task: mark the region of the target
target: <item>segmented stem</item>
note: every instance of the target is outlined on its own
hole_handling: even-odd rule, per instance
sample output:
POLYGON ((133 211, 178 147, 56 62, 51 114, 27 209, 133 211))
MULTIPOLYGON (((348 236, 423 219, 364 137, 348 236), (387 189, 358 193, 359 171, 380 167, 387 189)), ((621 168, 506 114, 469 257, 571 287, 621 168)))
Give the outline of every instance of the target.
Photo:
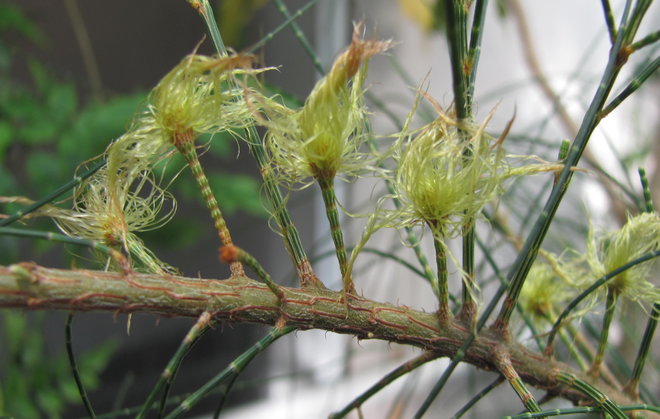
POLYGON ((624 390, 632 399, 637 400, 639 399, 639 383, 643 369, 649 353, 660 315, 660 303, 656 302, 653 306, 652 312, 648 321, 642 341, 640 345, 631 376, 627 384, 625 385, 624 390))
POLYGON ((580 391, 593 400, 595 404, 601 408, 605 412, 611 415, 615 419, 627 419, 627 417, 623 411, 602 392, 588 383, 578 378, 572 374, 564 372, 560 372, 558 375, 559 382, 563 383, 580 391))
POLYGON ((329 419, 339 419, 344 417, 354 409, 359 409, 367 400, 400 377, 408 373, 430 361, 436 359, 437 355, 431 351, 426 351, 412 360, 408 361, 391 371, 368 389, 353 400, 341 410, 330 415, 329 414, 329 419))
MULTIPOLYGON (((656 302, 653 306, 638 352, 632 372, 629 380, 625 385, 624 390, 629 396, 635 400, 639 400, 639 382, 649 353, 660 316, 660 302, 656 302)), ((638 170, 643 189, 646 211, 653 212, 654 210, 649 184, 645 169, 640 167, 638 170)))
POLYGON ((475 404, 503 382, 505 378, 501 375, 483 389, 469 400, 463 407, 452 416, 452 419, 458 419, 471 409, 475 404))
POLYGON ((438 311, 438 316, 441 323, 449 321, 451 314, 449 307, 448 275, 447 264, 447 258, 445 244, 439 239, 434 237, 434 244, 436 253, 437 271, 437 282, 439 306, 438 311))
POLYGON ((644 206, 643 211, 650 212, 654 212, 654 207, 650 188, 648 179, 644 168, 640 167, 638 171, 640 178, 640 182, 643 188, 644 206))
POLYGON ((322 197, 324 202, 326 215, 329 223, 331 236, 334 244, 336 254, 342 277, 344 292, 354 294, 355 292, 351 276, 347 275, 348 261, 341 226, 339 220, 339 216, 337 208, 337 199, 334 184, 334 177, 328 177, 320 176, 317 178, 321 191, 322 197))
MULTIPOLYGON (((175 134, 174 145, 186 161, 191 171, 199 189, 202 197, 211 214, 215 228, 222 244, 226 246, 233 245, 233 242, 225 220, 220 209, 198 157, 197 151, 194 144, 194 133, 190 130, 175 134)), ((236 262, 229 265, 233 276, 245 276, 244 271, 240 262, 236 262)))
POLYGON ((604 315, 597 353, 594 359, 591 367, 589 373, 593 378, 598 378, 600 373, 600 369, 603 362, 605 352, 607 347, 609 332, 614 315, 616 304, 617 296, 616 292, 608 288, 606 300, 606 311, 604 315))
POLYGON ((616 36, 616 26, 613 15, 611 6, 609 0, 601 0, 601 3, 603 10, 605 20, 609 35, 610 42, 613 46, 616 36))
POLYGON ((599 117, 601 119, 605 117, 623 102, 628 97, 641 87, 642 84, 653 75, 656 74, 657 69, 660 67, 660 56, 653 60, 653 61, 642 66, 641 70, 637 71, 634 78, 615 98, 611 100, 609 104, 600 112, 599 117))
MULTIPOLYGON (((267 197, 272 207, 278 225, 282 233, 287 250, 295 266, 303 287, 311 286, 321 288, 325 288, 321 281, 315 275, 302 244, 297 230, 292 221, 271 168, 261 139, 254 126, 249 126, 246 130, 247 142, 251 153, 255 159, 263 179, 267 197)), ((219 55, 227 55, 227 51, 222 41, 213 12, 208 0, 190 1, 198 13, 203 17, 209 31, 212 35, 213 43, 219 55)), ((288 25, 318 0, 312 0, 269 35, 273 35, 288 25)), ((273 37, 268 36, 250 50, 255 50, 273 37)), ((231 84, 235 85, 234 81, 230 80, 231 84)))
POLYGON ((254 257, 244 250, 234 245, 222 246, 219 250, 221 262, 229 263, 241 262, 246 264, 269 288, 277 297, 282 303, 285 297, 281 288, 273 281, 271 277, 254 257))
POLYGON ((96 418, 91 402, 88 397, 80 375, 73 350, 72 335, 71 331, 72 329, 73 314, 69 313, 66 320, 65 327, 65 343, 70 367, 72 371, 77 388, 84 406, 90 418, 96 418))
POLYGON ((211 324, 211 314, 208 312, 203 312, 200 316, 197 321, 188 332, 177 350, 168 363, 138 414, 136 418, 141 419, 145 417, 155 401, 159 393, 163 390, 159 412, 159 417, 162 417, 172 382, 184 357, 197 340, 207 331, 211 324))
MULTIPOLYGON (((211 392, 216 389, 219 384, 240 374, 244 369, 255 357, 266 349, 274 342, 281 337, 295 330, 295 327, 287 327, 279 328, 275 327, 269 333, 240 355, 218 374, 196 391, 188 397, 174 410, 170 414, 166 416, 166 419, 171 419, 176 418, 188 411, 211 392)), ((226 388, 224 393, 228 393, 230 389, 226 388)))
POLYGON ((528 390, 518 374, 513 367, 509 354, 502 348, 496 348, 493 352, 494 360, 500 373, 504 376, 523 403, 526 409, 531 412, 540 412, 541 410, 538 403, 532 394, 528 390))
MULTIPOLYGON (((581 407, 577 407, 554 409, 546 410, 536 413, 528 413, 530 412, 523 413, 513 416, 506 416, 502 419, 528 419, 545 417, 549 416, 572 415, 583 415, 591 413, 602 413, 603 409, 599 407, 589 406, 583 406, 581 407)), ((658 413, 660 413, 660 408, 657 406, 653 406, 646 404, 640 404, 636 405, 618 406, 620 410, 625 412, 638 411, 648 411, 658 413)))

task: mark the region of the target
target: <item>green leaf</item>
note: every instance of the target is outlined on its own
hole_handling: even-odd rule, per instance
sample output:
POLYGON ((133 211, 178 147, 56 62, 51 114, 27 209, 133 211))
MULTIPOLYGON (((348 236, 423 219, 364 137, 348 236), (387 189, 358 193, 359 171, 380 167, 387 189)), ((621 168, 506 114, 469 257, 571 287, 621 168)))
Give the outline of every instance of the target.
POLYGON ((61 166, 61 162, 54 157, 52 153, 38 151, 30 154, 27 159, 26 165, 29 178, 32 183, 38 190, 38 194, 45 194, 61 185, 66 176, 61 166))
POLYGON ((115 98, 101 104, 95 103, 83 109, 70 127, 62 133, 57 144, 58 153, 62 159, 77 163, 102 153, 111 141, 123 134, 132 117, 139 109, 141 104, 145 99, 144 92, 132 95, 115 98))
POLYGON ((43 36, 38 27, 29 19, 25 15, 19 8, 13 5, 4 3, 0 3, 0 32, 14 31, 19 33, 34 42, 40 43, 43 39, 43 36))

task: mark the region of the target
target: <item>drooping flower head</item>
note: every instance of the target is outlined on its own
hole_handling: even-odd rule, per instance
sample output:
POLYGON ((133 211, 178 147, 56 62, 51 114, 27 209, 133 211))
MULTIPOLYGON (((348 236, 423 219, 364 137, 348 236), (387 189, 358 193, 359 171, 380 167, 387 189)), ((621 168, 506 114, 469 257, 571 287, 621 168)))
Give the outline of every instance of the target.
MULTIPOLYGON (((599 235, 591 231, 589 235, 587 259, 594 278, 598 278, 648 253, 656 251, 660 248, 660 217, 654 212, 629 217, 627 223, 618 231, 599 235)), ((654 261, 651 260, 634 266, 619 274, 608 282, 606 286, 612 292, 633 301, 646 301, 650 303, 660 301, 660 288, 649 281, 648 277, 654 261)))
POLYGON ((139 138, 130 138, 136 133, 129 131, 112 144, 106 153, 107 164, 78 187, 74 195, 73 208, 53 215, 60 229, 69 236, 85 238, 99 242, 116 249, 121 249, 125 254, 130 255, 138 262, 138 266, 150 272, 169 271, 173 269, 157 259, 144 245, 135 233, 157 229, 169 221, 173 216, 176 209, 176 203, 172 196, 160 186, 159 182, 155 179, 147 159, 133 158, 129 161, 117 159, 119 151, 113 147, 139 144, 139 138), (169 207, 163 214, 162 209, 169 207))
POLYGON ((307 99, 302 109, 294 111, 282 107, 271 109, 271 121, 268 125, 267 142, 274 166, 281 179, 291 184, 302 182, 308 184, 314 179, 330 179, 340 173, 346 176, 356 175, 368 165, 366 156, 361 150, 366 138, 364 130, 367 113, 364 103, 364 80, 366 76, 368 60, 373 56, 386 50, 391 46, 391 42, 367 40, 361 38, 361 25, 356 25, 351 46, 337 58, 328 74, 317 83, 307 99))

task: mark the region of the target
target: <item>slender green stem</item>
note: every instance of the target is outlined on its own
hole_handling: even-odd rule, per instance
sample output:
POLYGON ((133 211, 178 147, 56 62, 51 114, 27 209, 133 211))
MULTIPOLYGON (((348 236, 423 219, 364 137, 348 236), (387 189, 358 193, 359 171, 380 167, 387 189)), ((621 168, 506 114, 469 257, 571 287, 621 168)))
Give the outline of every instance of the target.
MULTIPOLYGON (((261 139, 254 126, 250 126, 246 130, 247 142, 251 153, 255 159, 263 179, 267 197, 274 212, 275 218, 282 233, 287 250, 296 268, 302 286, 313 286, 323 288, 324 286, 315 275, 304 250, 297 230, 293 223, 272 171, 261 139)), ((220 55, 226 55, 227 51, 221 39, 213 13, 208 0, 193 1, 195 7, 204 19, 213 40, 215 48, 220 55), (213 33, 217 33, 218 39, 214 39, 213 33)), ((318 0, 313 0, 293 15, 291 21, 299 16, 318 0)), ((272 33, 276 33, 291 22, 285 22, 272 33)), ((259 47, 261 45, 254 45, 253 50, 259 47)), ((264 43, 270 39, 263 38, 264 43)))
MULTIPOLYGON (((282 0, 275 0, 275 4, 278 10, 286 20, 286 22, 290 22, 291 29, 305 51, 312 60, 314 66, 319 74, 320 75, 326 75, 322 64, 310 43, 307 39, 300 27, 295 20, 294 21, 288 9, 282 0)), ((309 5, 313 5, 314 1, 307 4, 309 5)))
POLYGON ((441 239, 434 237, 434 243, 436 255, 437 271, 437 282, 439 306, 438 309, 438 316, 441 324, 446 322, 450 319, 451 313, 449 309, 448 273, 446 247, 441 239))
POLYGON ((624 100, 641 87, 642 84, 650 77, 656 73, 656 71, 660 66, 660 57, 657 58, 643 66, 635 75, 633 80, 600 112, 599 117, 601 119, 605 117, 620 105, 624 100))
POLYGON ((73 313, 69 313, 66 320, 65 327, 65 342, 69 363, 83 404, 90 418, 96 418, 94 411, 83 384, 73 350, 72 335, 71 331, 72 329, 73 313))
POLYGON ((647 35, 641 39, 631 44, 629 47, 631 53, 635 52, 658 41, 660 38, 660 31, 656 31, 647 35))
POLYGON ((344 291, 348 293, 355 293, 352 280, 347 274, 348 263, 344 241, 337 208, 337 199, 334 184, 334 177, 318 176, 317 180, 320 187, 325 209, 326 215, 329 223, 331 236, 333 241, 344 285, 344 291))
POLYGON ((470 221, 470 227, 464 229, 462 263, 465 276, 462 285, 462 306, 459 316, 467 325, 472 325, 478 309, 475 297, 477 290, 474 268, 475 234, 474 223, 470 221))
POLYGON ((639 399, 639 382, 649 353, 660 316, 660 303, 656 302, 654 305, 647 324, 642 341, 640 345, 631 376, 624 388, 625 392, 634 400, 639 399))
MULTIPOLYGON (((472 28, 469 51, 467 34, 468 18, 468 2, 461 0, 446 0, 444 4, 447 24, 447 36, 449 45, 456 115, 460 121, 472 119, 472 96, 476 79, 476 72, 480 47, 482 27, 485 19, 487 1, 479 1, 475 10, 475 18, 472 28)), ((463 241, 463 271, 466 277, 463 283, 462 297, 463 301, 460 316, 467 324, 472 324, 477 309, 474 295, 476 288, 474 274, 474 260, 475 234, 473 220, 465 219, 462 235, 463 241)), ((472 159, 472 151, 466 147, 463 158, 467 160, 472 159)), ((468 135, 461 130, 463 137, 468 135)))
POLYGON ((213 192, 210 187, 209 183, 199 159, 194 143, 194 134, 189 131, 187 132, 178 134, 176 140, 175 144, 178 150, 186 161, 192 173, 206 206, 209 210, 222 245, 233 245, 231 235, 213 192))
POLYGON ((628 46, 632 43, 635 36, 642 22, 643 18, 653 2, 653 0, 637 0, 633 9, 630 20, 624 29, 622 28, 625 34, 623 42, 623 46, 628 46))
MULTIPOLYGON (((222 245, 227 246, 233 245, 231 235, 214 194, 210 186, 201 164, 194 144, 195 134, 190 130, 185 132, 175 134, 174 144, 179 152, 185 159, 191 171, 205 203, 211 215, 216 230, 222 245)), ((233 276, 239 277, 245 275, 241 262, 233 262, 230 267, 233 276)))
POLYGON ((576 361, 580 368, 580 370, 584 372, 588 367, 586 362, 576 346, 572 338, 567 331, 562 329, 559 333, 560 333, 560 338, 568 350, 572 358, 576 361))
POLYGON ((569 303, 557 319, 548 335, 548 338, 546 348, 546 353, 552 353, 552 347, 553 341, 559 329, 572 310, 584 300, 588 296, 598 288, 606 283, 613 278, 630 268, 639 264, 653 259, 660 256, 660 250, 656 250, 656 251, 648 253, 623 265, 600 278, 569 303))
POLYGON ((192 347, 203 334, 207 331, 211 324, 211 316, 209 312, 204 312, 188 332, 175 353, 169 361, 147 399, 135 417, 139 419, 145 418, 159 394, 163 392, 158 416, 162 417, 167 401, 170 386, 178 370, 183 359, 192 347))
MULTIPOLYGON (((660 316, 660 302, 656 302, 653 306, 650 316, 648 320, 629 381, 625 384, 624 391, 634 400, 639 399, 639 383, 653 340, 654 336, 660 316)), ((640 167, 639 172, 640 179, 643 189, 645 204, 645 210, 652 213, 654 210, 648 179, 647 180, 645 169, 640 167)))
MULTIPOLYGON (((545 417, 549 416, 572 415, 583 415, 593 413, 603 413, 603 409, 599 407, 588 406, 565 408, 546 410, 536 413, 531 413, 527 412, 513 416, 507 416, 503 419, 528 419, 545 417)), ((660 407, 656 406, 651 406, 647 404, 639 404, 640 405, 617 406, 620 410, 625 412, 638 411, 646 411, 660 413, 660 407)))
POLYGON ((298 17, 299 17, 318 2, 318 0, 310 0, 308 3, 298 9, 295 13, 291 15, 282 23, 271 32, 267 34, 258 42, 251 47, 248 51, 250 53, 254 52, 272 40, 275 35, 288 26, 292 25, 298 17))
MULTIPOLYGON (((287 327, 280 328, 275 327, 269 333, 240 355, 218 374, 210 380, 199 389, 184 400, 176 409, 166 416, 166 419, 171 419, 176 418, 187 412, 217 387, 221 383, 226 380, 240 374, 244 369, 255 357, 266 349, 274 342, 281 337, 295 330, 295 327, 287 327)), ((230 391, 227 388, 226 392, 230 391)))
POLYGON ((500 385, 505 379, 501 374, 496 379, 475 395, 458 411, 452 416, 452 419, 458 419, 462 417, 466 413, 479 401, 494 389, 500 385))
POLYGON ((499 371, 509 383, 520 399, 527 410, 531 412, 540 412, 541 410, 535 398, 527 388, 514 368, 509 355, 504 348, 498 348, 493 351, 494 361, 499 371))
POLYGON ((244 250, 234 245, 224 246, 220 249, 220 257, 223 262, 228 263, 241 262, 246 264, 269 288, 282 304, 285 298, 284 294, 281 288, 273 281, 271 277, 254 257, 244 250))
POLYGON ((467 2, 464 0, 444 0, 447 28, 447 35, 449 46, 453 86, 454 98, 456 113, 459 120, 465 120, 471 116, 471 105, 469 96, 468 81, 473 69, 467 65, 467 2))
POLYGON ((591 135, 598 122, 600 112, 619 72, 618 52, 623 44, 623 35, 628 21, 628 17, 632 0, 627 0, 621 20, 620 31, 616 38, 616 42, 611 50, 607 64, 600 82, 573 143, 564 167, 559 176, 556 187, 552 190, 543 210, 539 215, 533 227, 515 261, 509 275, 509 288, 504 302, 496 320, 492 327, 501 333, 509 334, 508 324, 528 273, 532 266, 542 243, 573 176, 573 169, 579 161, 591 135))
POLYGON ((477 322, 476 326, 470 333, 460 348, 456 352, 451 361, 422 404, 414 416, 416 418, 421 418, 428 409, 448 380, 453 372, 461 361, 465 358, 468 348, 471 346, 480 330, 481 330, 492 313, 498 304, 500 298, 505 294, 507 287, 503 283, 493 296, 477 322))
POLYGON ((483 36, 488 0, 477 0, 475 5, 473 21, 471 29, 470 40, 468 55, 468 61, 470 69, 470 73, 468 83, 468 98, 472 98, 476 82, 476 78, 481 48, 481 43, 483 36))
MULTIPOLYGON (((481 250, 486 261, 490 266, 493 272, 500 282, 501 286, 506 286, 506 279, 493 257, 489 249, 487 249, 482 240, 477 238, 476 242, 481 250)), ((520 316, 528 328, 535 342, 540 350, 543 350, 543 344, 535 327, 529 316, 522 308, 519 303, 517 309, 520 316)))
MULTIPOLYGON (((292 18, 282 0, 275 0, 277 7, 288 22, 291 21, 291 26, 295 35, 311 59, 320 75, 325 75, 326 73, 318 57, 304 34, 297 24, 292 18)), ((410 227, 405 227, 406 239, 412 248, 418 260, 424 271, 424 275, 429 282, 434 288, 436 295, 438 291, 435 287, 436 277, 427 259, 422 250, 417 236, 410 227)), ((386 108, 382 101, 379 100, 367 91, 366 96, 377 108, 385 113, 401 128, 400 124, 394 114, 386 108)), ((376 152, 377 148, 373 137, 369 137, 368 144, 372 152, 376 152)), ((389 193, 393 194, 394 190, 389 180, 386 180, 386 185, 389 193)), ((401 205, 398 199, 394 198, 393 201, 395 206, 399 209, 401 205)), ((383 168, 382 162, 378 165, 383 168)), ((308 5, 312 5, 311 1, 308 5)))
POLYGON ((601 408, 605 412, 615 419, 628 419, 624 412, 602 392, 588 383, 580 379, 569 373, 564 372, 560 372, 558 377, 559 382, 563 383, 580 391, 593 400, 595 404, 601 408))
POLYGON ((344 417, 350 413, 354 409, 358 409, 370 398, 377 393, 400 377, 408 373, 430 361, 436 359, 437 355, 430 351, 426 351, 415 358, 401 365, 390 372, 373 385, 367 390, 358 396, 341 410, 330 415, 329 418, 334 419, 339 419, 344 417))
POLYGON ((35 202, 23 209, 18 211, 5 219, 0 220, 0 227, 6 226, 26 215, 38 209, 44 205, 52 201, 78 185, 84 180, 95 173, 107 163, 103 160, 98 162, 89 169, 80 175, 75 175, 73 179, 55 190, 41 199, 35 202))
POLYGON ((85 247, 101 252, 113 259, 124 272, 131 272, 131 267, 129 261, 121 252, 98 242, 86 239, 71 237, 57 233, 33 230, 19 229, 8 227, 0 227, 0 235, 7 235, 26 238, 41 239, 57 242, 85 247))
POLYGON ((640 178, 640 182, 642 186, 643 191, 644 203, 644 208, 642 208, 642 211, 650 212, 654 212, 654 207, 650 187, 649 182, 644 168, 640 167, 638 171, 640 178))
POLYGON ((220 399, 214 413, 213 419, 219 419, 221 413, 228 395, 235 382, 238 377, 238 374, 232 374, 227 381, 227 383, 220 387, 220 399))
POLYGON ((606 300, 606 310, 604 316, 600 335, 598 348, 596 354, 589 372, 594 378, 599 378, 601 366, 602 365, 608 341, 610 327, 613 319, 616 306, 617 296, 616 292, 608 288, 606 300))
POLYGON ((613 15, 611 6, 609 0, 601 0, 601 3, 604 15, 606 25, 608 30, 610 42, 612 44, 614 44, 616 36, 616 26, 613 15))

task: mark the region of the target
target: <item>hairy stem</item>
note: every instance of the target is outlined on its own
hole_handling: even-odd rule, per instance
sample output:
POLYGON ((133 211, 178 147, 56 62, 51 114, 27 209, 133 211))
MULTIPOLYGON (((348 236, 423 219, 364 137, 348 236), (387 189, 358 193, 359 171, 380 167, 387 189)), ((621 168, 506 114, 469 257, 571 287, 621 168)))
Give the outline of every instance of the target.
MULTIPOLYGON (((530 350, 515 342, 506 340, 488 328, 477 334, 452 320, 440 325, 437 315, 348 295, 344 299, 341 292, 308 287, 298 289, 282 288, 285 298, 283 305, 267 286, 244 277, 221 281, 188 278, 165 274, 161 275, 129 273, 125 274, 96 271, 47 269, 34 264, 24 263, 0 268, 0 308, 16 307, 34 309, 59 309, 75 311, 108 311, 116 314, 138 312, 171 316, 198 317, 207 310, 212 316, 212 321, 247 322, 273 325, 282 323, 298 329, 318 329, 353 335, 360 339, 376 339, 419 347, 436 353, 438 357, 451 357, 489 371, 498 370, 492 358, 493 347, 505 347, 521 379, 529 385, 538 386, 575 402, 587 400, 583 393, 558 382, 557 373, 562 371, 581 377, 580 373, 572 371, 569 366, 530 350)), ((618 403, 632 404, 628 397, 606 386, 599 387, 618 403)))
MULTIPOLYGON (((174 141, 176 148, 185 159, 194 177, 203 199, 210 213, 222 245, 227 246, 233 245, 232 238, 224 218, 199 160, 197 152, 194 143, 194 133, 191 131, 176 134, 174 141)), ((237 261, 231 263, 230 268, 233 276, 244 276, 245 274, 241 263, 237 261)))

